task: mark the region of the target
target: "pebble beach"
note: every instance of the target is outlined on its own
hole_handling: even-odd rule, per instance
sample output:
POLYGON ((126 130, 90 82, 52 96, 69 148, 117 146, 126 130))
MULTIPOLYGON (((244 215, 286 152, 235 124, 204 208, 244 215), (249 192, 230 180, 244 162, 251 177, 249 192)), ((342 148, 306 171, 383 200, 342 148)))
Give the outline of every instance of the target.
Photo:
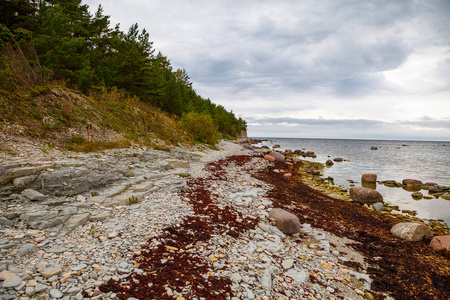
MULTIPOLYGON (((284 234, 268 216, 274 202, 266 195, 273 187, 252 175, 265 170, 270 165, 258 152, 229 141, 223 141, 218 145, 219 151, 207 149, 173 149, 169 152, 141 148, 119 149, 92 154, 53 151, 44 155, 30 146, 19 149, 14 157, 5 155, 1 157, 0 168, 3 178, 16 174, 25 181, 28 175, 34 178, 27 189, 19 193, 21 180, 3 188, 0 206, 0 299, 131 299, 340 299, 374 299, 371 290, 372 279, 367 272, 368 265, 363 255, 347 245, 357 243, 345 237, 340 237, 303 221, 301 231, 291 235, 284 234), (81 182, 66 179, 53 184, 51 177, 59 172, 58 178, 66 178, 65 172, 83 178, 81 182), (45 178, 49 183, 47 187, 41 182, 33 186, 37 178, 45 178), (83 171, 95 170, 98 175, 86 176, 83 171), (94 181, 104 182, 99 186, 94 181), (76 190, 83 185, 85 190, 76 190)), ((385 299, 396 299, 387 294, 376 294, 385 299)))

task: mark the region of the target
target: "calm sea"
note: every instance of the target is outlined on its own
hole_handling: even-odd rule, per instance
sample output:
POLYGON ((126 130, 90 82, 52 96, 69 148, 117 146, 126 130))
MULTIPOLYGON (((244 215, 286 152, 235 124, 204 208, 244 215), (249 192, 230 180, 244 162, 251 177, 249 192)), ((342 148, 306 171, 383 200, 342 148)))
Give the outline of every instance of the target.
MULTIPOLYGON (((333 176, 335 185, 340 185, 350 188, 350 180, 356 182, 355 186, 360 186, 361 175, 365 173, 376 173, 378 181, 389 180, 395 180, 399 182, 408 178, 421 180, 423 182, 434 182, 441 185, 450 186, 450 142, 363 140, 333 139, 304 139, 282 138, 259 138, 265 140, 258 146, 265 145, 271 148, 275 143, 281 146, 280 150, 290 149, 293 151, 297 149, 316 152, 317 158, 304 158, 313 161, 323 163, 327 160, 339 157, 348 160, 340 163, 336 162, 333 166, 325 168, 323 176, 333 176), (371 150, 372 146, 377 147, 379 150, 371 150)), ((392 188, 377 184, 377 189, 382 195, 385 201, 391 205, 398 205, 400 209, 413 210, 417 211, 417 216, 426 219, 442 219, 450 226, 450 201, 440 198, 415 200, 411 197, 411 193, 400 188, 392 188)), ((423 195, 428 195, 428 191, 422 190, 423 195)))

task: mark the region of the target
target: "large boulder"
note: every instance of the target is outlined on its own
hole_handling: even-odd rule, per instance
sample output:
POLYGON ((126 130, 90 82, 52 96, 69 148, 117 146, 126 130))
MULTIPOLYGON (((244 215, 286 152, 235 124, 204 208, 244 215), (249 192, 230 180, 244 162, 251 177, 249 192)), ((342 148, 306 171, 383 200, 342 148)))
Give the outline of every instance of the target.
POLYGON ((301 228, 301 225, 298 217, 291 213, 280 208, 274 208, 269 212, 269 217, 274 219, 276 220, 277 228, 281 230, 283 233, 288 234, 293 234, 299 232, 301 228))
POLYGON ((284 162, 285 160, 285 156, 279 152, 273 151, 269 154, 269 155, 275 158, 276 161, 284 162))
POLYGON ((429 238, 433 236, 431 230, 426 226, 420 223, 408 222, 402 222, 404 223, 399 223, 392 227, 390 231, 393 236, 397 238, 409 241, 419 241, 425 238, 429 238))
POLYGON ((363 182, 371 183, 375 183, 377 179, 377 175, 373 173, 365 173, 367 174, 363 174, 361 180, 363 182))
POLYGON ((419 180, 413 179, 403 179, 402 182, 403 185, 421 186, 424 184, 419 180))
POLYGON ((369 188, 361 187, 352 187, 350 190, 350 198, 355 201, 364 204, 371 204, 379 202, 384 202, 383 199, 382 195, 377 191, 369 188))
POLYGON ((450 235, 445 235, 447 236, 436 236, 432 238, 430 245, 433 249, 434 250, 438 252, 445 250, 450 246, 450 235))

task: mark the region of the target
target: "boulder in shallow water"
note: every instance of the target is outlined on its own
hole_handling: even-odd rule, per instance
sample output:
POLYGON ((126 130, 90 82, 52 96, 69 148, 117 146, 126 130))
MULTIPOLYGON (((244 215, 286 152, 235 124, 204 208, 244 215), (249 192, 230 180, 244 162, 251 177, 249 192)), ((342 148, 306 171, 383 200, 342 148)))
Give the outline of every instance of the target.
POLYGON ((274 208, 269 212, 269 217, 274 219, 276 220, 277 228, 281 230, 283 233, 288 234, 293 234, 299 232, 301 227, 301 224, 298 217, 295 215, 287 211, 280 208, 274 208))
POLYGON ((343 162, 343 158, 334 158, 333 161, 336 162, 343 162))
POLYGON ((379 202, 384 203, 383 198, 381 194, 377 191, 369 188, 361 187, 354 187, 350 189, 350 198, 355 201, 364 204, 371 204, 379 202))
POLYGON ((446 200, 450 200, 450 193, 447 193, 440 195, 441 198, 446 200))
POLYGON ((423 184, 420 180, 412 179, 403 179, 402 182, 403 185, 420 186, 424 185, 423 184))
POLYGON ((433 236, 431 230, 426 226, 420 223, 408 222, 402 222, 404 223, 399 223, 392 227, 390 231, 393 236, 397 238, 409 241, 419 241, 425 238, 429 238, 433 236))
POLYGON ((377 179, 377 175, 373 173, 365 173, 367 174, 363 174, 361 180, 363 182, 371 183, 375 183, 377 179))
POLYGON ((414 200, 419 200, 423 198, 423 194, 420 192, 415 192, 411 194, 411 195, 414 200))
POLYGON ((334 165, 333 161, 330 159, 329 158, 326 162, 326 166, 330 166, 334 165))

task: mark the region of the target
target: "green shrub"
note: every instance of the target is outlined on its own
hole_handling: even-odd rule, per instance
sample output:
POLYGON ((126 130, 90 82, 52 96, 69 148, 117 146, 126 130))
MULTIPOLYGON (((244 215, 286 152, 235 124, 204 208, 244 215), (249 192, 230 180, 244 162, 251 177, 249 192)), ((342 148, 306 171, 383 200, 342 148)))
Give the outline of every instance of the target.
POLYGON ((181 121, 183 129, 196 141, 203 143, 207 143, 213 145, 217 142, 218 138, 218 126, 214 122, 211 116, 203 113, 190 112, 183 116, 181 121))

